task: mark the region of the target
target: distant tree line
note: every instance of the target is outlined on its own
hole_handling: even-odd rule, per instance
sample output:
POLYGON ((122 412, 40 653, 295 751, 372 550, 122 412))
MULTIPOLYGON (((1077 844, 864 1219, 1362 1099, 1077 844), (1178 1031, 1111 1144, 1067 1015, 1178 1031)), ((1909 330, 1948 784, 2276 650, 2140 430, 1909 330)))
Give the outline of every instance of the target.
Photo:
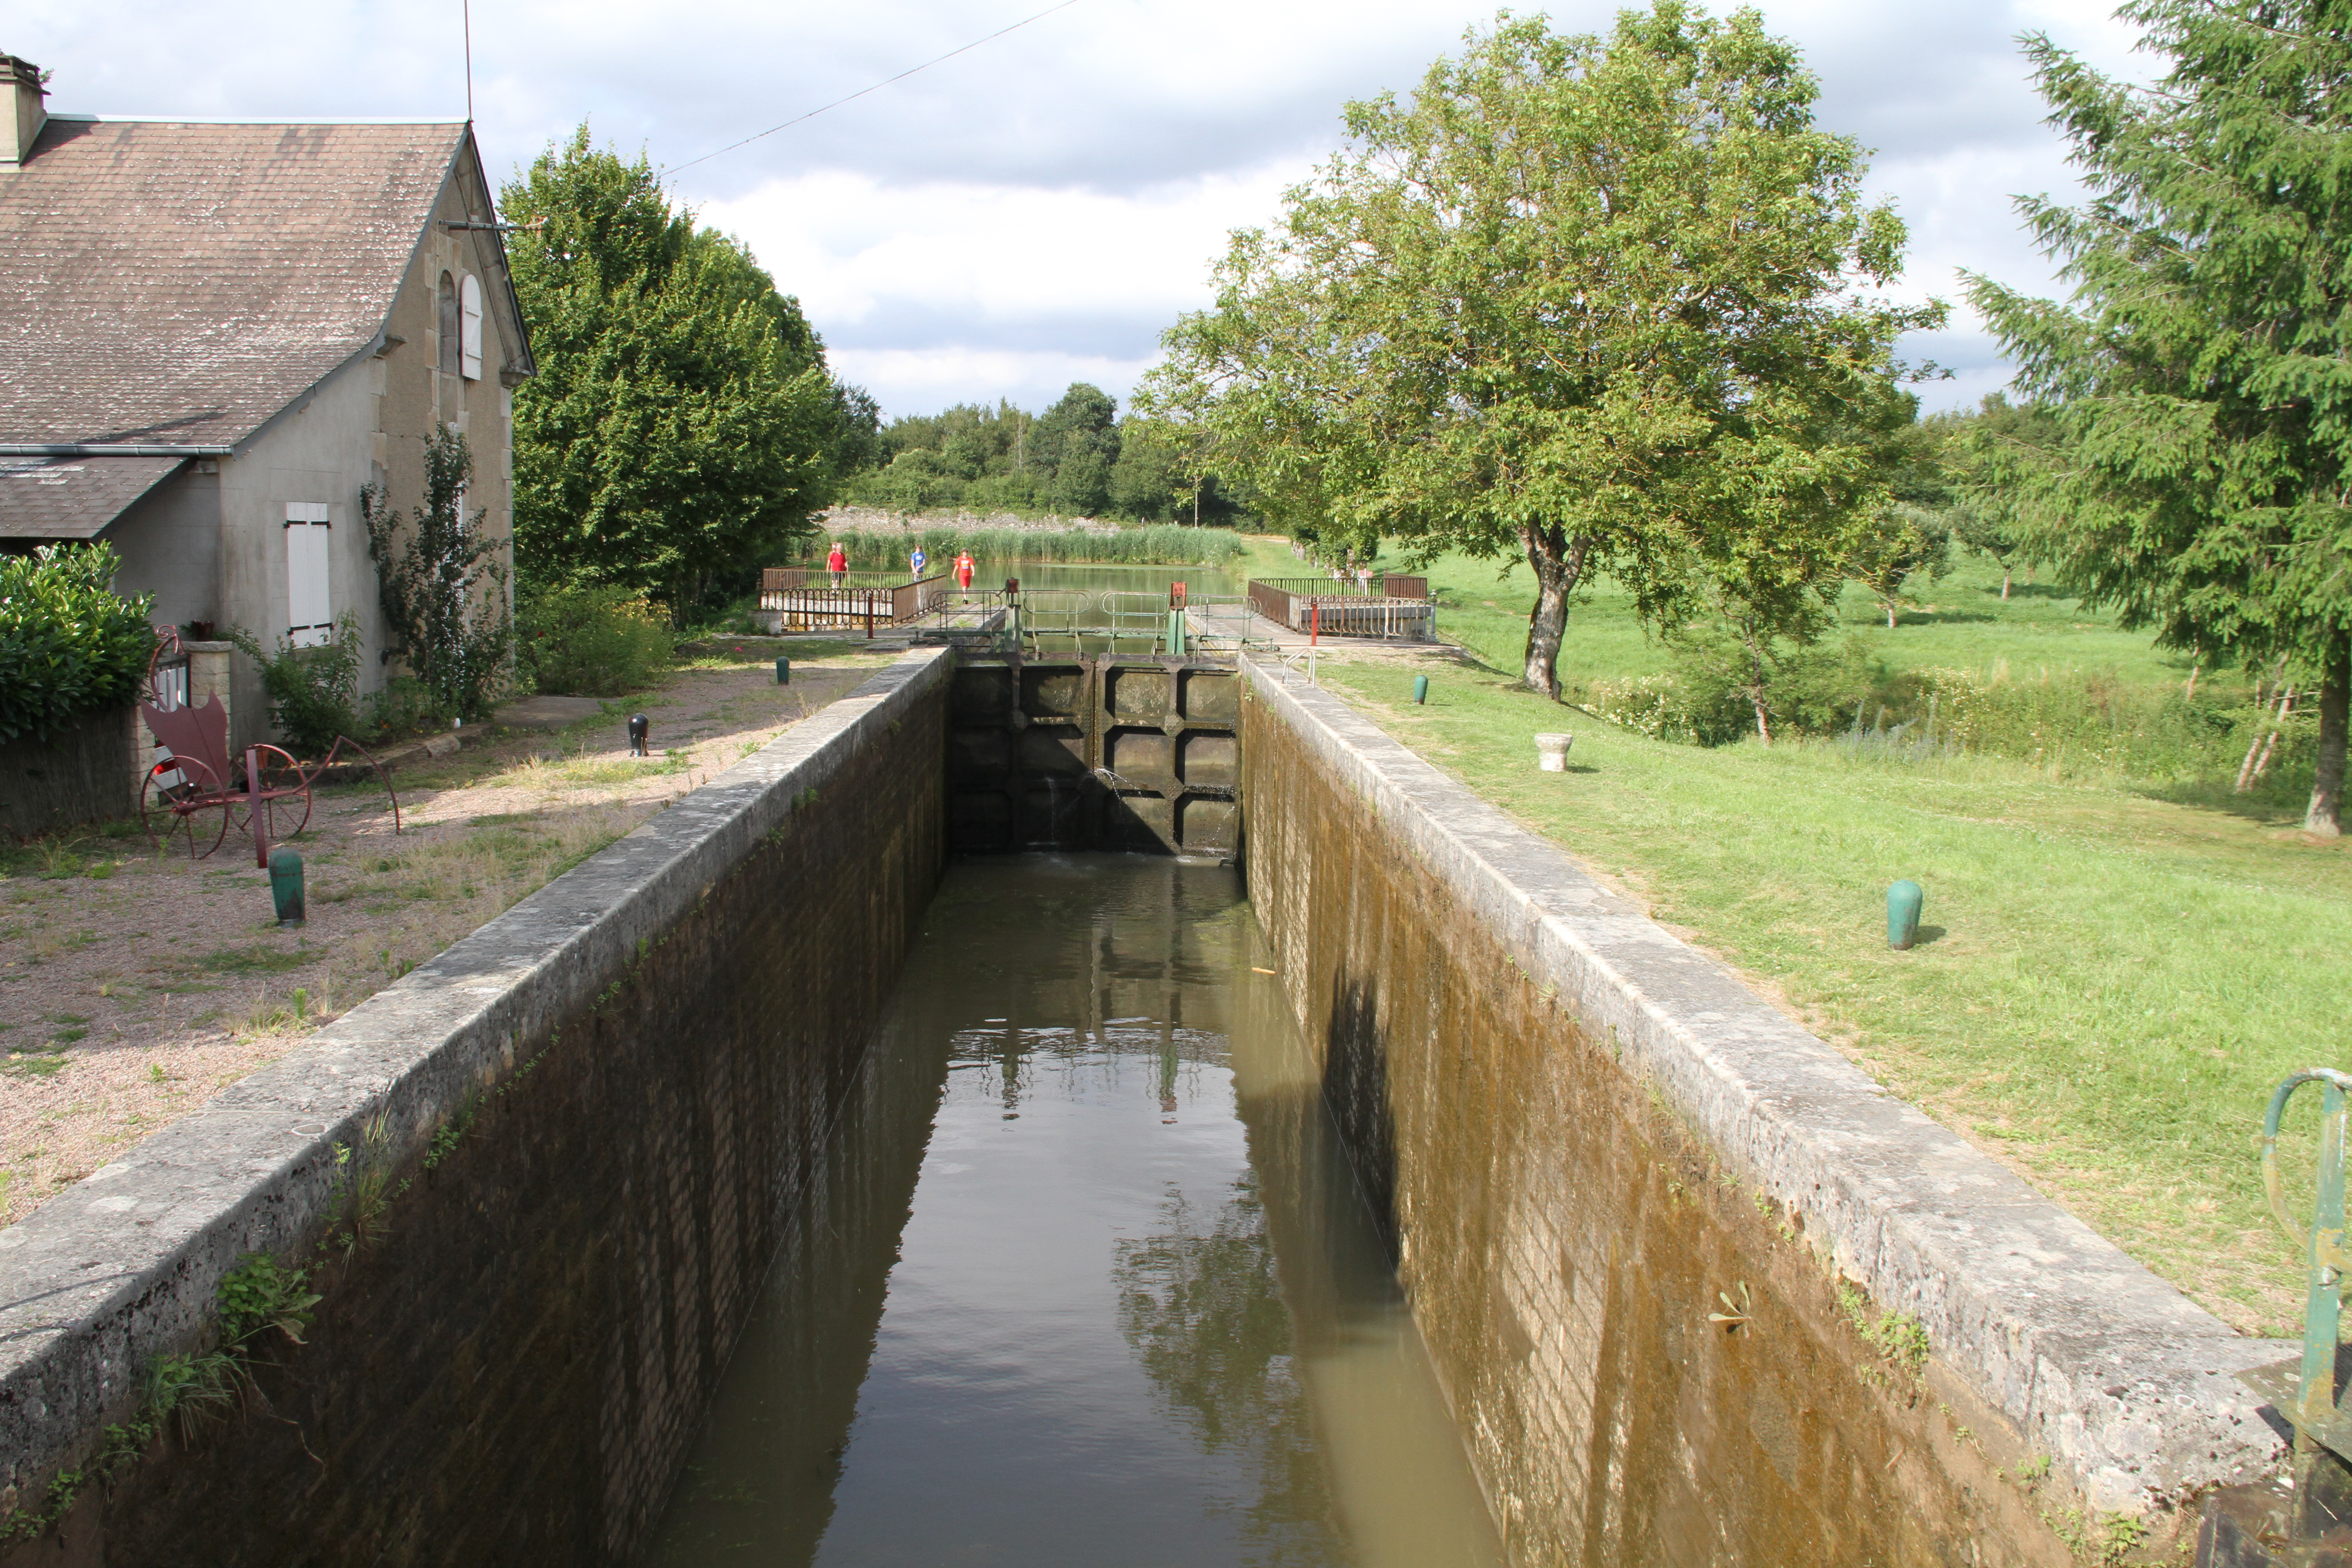
POLYGON ((961 509, 1230 526, 1245 515, 1247 503, 1202 462, 1203 447, 1192 433, 1165 421, 1118 415, 1115 399, 1095 385, 1077 382, 1041 416, 1000 400, 994 407, 962 403, 936 415, 898 416, 880 431, 874 444, 872 467, 850 476, 842 492, 845 501, 906 512, 961 509))

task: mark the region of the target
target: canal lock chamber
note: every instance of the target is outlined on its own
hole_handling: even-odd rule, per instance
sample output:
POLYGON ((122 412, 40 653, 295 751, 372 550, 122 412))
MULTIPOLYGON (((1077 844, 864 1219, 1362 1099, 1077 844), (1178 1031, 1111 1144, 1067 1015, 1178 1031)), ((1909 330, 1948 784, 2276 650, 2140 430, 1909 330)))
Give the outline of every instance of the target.
POLYGON ((304 1345, 274 1345, 239 1415, 184 1442, 166 1433, 3 1562, 279 1563, 1029 1561, 2063 1563, 2053 1510, 2124 1505, 2267 1455, 2268 1433, 2225 1388, 2231 1362, 2266 1359, 1939 1130, 1335 700, 1243 662, 913 654, 16 1228, 0 1254, 0 1467, 18 1500, 99 1452, 155 1356, 203 1344, 222 1278, 254 1251, 305 1260, 323 1298, 304 1345), (1870 1331, 1902 1311, 1937 1353, 1891 1363, 1870 1331), (2009 1479, 2032 1454, 2059 1461, 2036 1493, 2009 1479))
POLYGON ((962 660, 948 689, 949 863, 827 1144, 814 1209, 796 1217, 657 1535, 653 1563, 868 1563, 1501 1565, 1500 1543, 1394 1275, 1386 1226, 1360 1190, 1323 1103, 1315 1061, 1278 987, 1237 872, 1240 677, 1232 662, 1091 657, 962 660))

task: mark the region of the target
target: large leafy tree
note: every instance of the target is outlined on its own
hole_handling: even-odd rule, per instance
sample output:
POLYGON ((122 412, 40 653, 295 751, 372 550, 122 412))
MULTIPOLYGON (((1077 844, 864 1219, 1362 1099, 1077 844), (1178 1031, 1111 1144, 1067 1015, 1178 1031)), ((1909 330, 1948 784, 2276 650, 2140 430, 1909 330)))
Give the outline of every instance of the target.
POLYGON ((1444 549, 1527 561, 1538 585, 1523 665, 1528 686, 1557 694, 1557 656, 1571 595, 1604 567, 1626 584, 1651 625, 1670 629, 1708 608, 1769 639, 1813 618, 1804 606, 1886 498, 1878 432, 1907 417, 1908 402, 1891 386, 1895 338, 1940 319, 1940 306, 1904 309, 1863 295, 1897 273, 1906 230, 1892 211, 1863 201, 1861 149, 1813 125, 1814 79, 1752 10, 1719 21, 1675 0, 1622 14, 1610 37, 1554 36, 1541 20, 1505 17, 1431 69, 1409 103, 1389 95, 1347 108, 1350 148, 1287 195, 1278 228, 1236 232, 1220 268, 1216 308, 1180 321, 1143 400, 1151 408, 1208 426, 1222 468, 1253 483, 1271 517, 1360 547, 1388 535, 1420 558, 1444 549))
POLYGON ((2025 198, 2020 208, 2074 289, 2069 304, 2032 298, 1977 277, 1969 293, 2021 368, 2019 383, 2052 404, 2063 440, 2004 448, 2023 491, 2031 547, 2052 561, 2069 585, 2170 646, 2262 658, 2286 656, 2317 671, 2320 682, 2319 756, 2305 826, 2327 837, 2339 833, 2352 670, 2352 512, 2346 492, 2352 431, 2352 9, 2341 0, 2136 0, 2120 13, 2146 27, 2145 47, 2172 63, 2164 79, 2147 89, 2108 80, 2040 35, 2026 40, 2037 79, 2090 193, 2079 207, 2025 198))
POLYGON ((1097 515, 1110 509, 1112 472, 1120 453, 1115 399, 1091 384, 1076 383, 1034 423, 1033 460, 1042 463, 1049 477, 1042 493, 1049 506, 1078 515, 1097 515))
POLYGON ((785 550, 834 493, 843 468, 871 458, 878 419, 870 398, 830 378, 820 338, 738 240, 694 224, 692 212, 672 208, 649 164, 592 147, 584 124, 567 143, 550 147, 501 196, 507 220, 528 226, 513 236, 511 266, 540 370, 515 395, 514 451, 518 566, 527 582, 612 584, 645 592, 665 604, 676 622, 738 591, 751 567, 785 550))

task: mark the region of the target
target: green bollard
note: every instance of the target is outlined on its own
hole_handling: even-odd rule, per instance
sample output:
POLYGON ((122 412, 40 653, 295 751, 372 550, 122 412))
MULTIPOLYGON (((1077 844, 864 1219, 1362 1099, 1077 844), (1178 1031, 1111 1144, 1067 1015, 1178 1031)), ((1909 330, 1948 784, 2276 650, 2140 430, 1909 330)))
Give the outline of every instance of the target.
POLYGON ((303 862, 298 852, 289 846, 281 846, 270 852, 268 869, 279 927, 299 927, 306 923, 303 879, 303 862))
POLYGON ((1412 700, 1417 706, 1425 704, 1429 689, 1430 680, 1426 675, 1419 675, 1414 678, 1412 700))
POLYGON ((1924 901, 1924 889, 1916 881, 1906 879, 1893 883, 1887 893, 1887 910, 1888 943, 1891 949, 1908 950, 1913 946, 1924 901))
POLYGON ((790 683, 789 658, 780 657, 775 659, 775 676, 777 684, 785 685, 790 683))

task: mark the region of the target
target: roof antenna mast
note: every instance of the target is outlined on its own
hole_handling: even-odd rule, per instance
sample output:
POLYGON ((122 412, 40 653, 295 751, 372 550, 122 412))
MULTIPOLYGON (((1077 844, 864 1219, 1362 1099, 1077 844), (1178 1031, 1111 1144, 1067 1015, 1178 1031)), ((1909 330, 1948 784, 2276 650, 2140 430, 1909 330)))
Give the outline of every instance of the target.
POLYGON ((461 14, 463 20, 464 51, 467 110, 467 121, 469 126, 474 119, 474 109, 470 44, 470 0, 461 0, 461 14))

